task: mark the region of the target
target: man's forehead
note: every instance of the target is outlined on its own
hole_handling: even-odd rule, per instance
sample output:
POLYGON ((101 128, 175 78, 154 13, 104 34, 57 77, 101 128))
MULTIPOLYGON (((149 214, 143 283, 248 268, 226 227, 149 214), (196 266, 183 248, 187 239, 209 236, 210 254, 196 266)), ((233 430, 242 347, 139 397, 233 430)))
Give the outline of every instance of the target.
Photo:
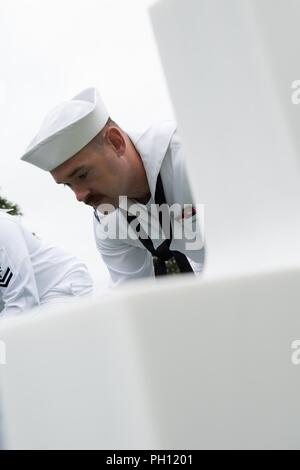
POLYGON ((90 163, 90 157, 95 153, 95 148, 91 141, 87 145, 65 162, 50 172, 57 183, 58 178, 60 180, 70 178, 72 174, 85 164, 90 163))
POLYGON ((84 163, 84 159, 82 155, 78 154, 75 155, 68 160, 53 170, 52 169, 51 173, 54 179, 58 182, 60 181, 58 180, 66 179, 72 177, 74 173, 78 171, 82 167, 84 163))

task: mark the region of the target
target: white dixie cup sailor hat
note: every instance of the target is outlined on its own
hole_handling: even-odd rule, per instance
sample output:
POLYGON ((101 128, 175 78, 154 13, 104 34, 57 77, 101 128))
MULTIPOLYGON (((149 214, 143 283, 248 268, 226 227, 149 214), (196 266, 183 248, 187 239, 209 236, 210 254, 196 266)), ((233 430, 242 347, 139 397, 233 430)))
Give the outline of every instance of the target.
POLYGON ((38 133, 31 142, 21 160, 28 162, 46 171, 51 171, 72 157, 90 142, 104 127, 107 122, 109 115, 99 93, 96 88, 88 88, 77 95, 70 100, 59 105, 55 108, 46 116, 38 133))

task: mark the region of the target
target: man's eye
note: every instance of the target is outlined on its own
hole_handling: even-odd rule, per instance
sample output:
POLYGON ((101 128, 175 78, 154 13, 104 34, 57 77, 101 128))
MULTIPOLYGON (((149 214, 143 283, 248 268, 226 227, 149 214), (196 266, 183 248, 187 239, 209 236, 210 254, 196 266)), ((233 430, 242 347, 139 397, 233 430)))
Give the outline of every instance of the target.
POLYGON ((67 183, 63 183, 64 188, 65 187, 67 187, 71 188, 71 185, 67 183))
POLYGON ((87 174, 87 172, 85 172, 81 174, 77 177, 82 180, 83 178, 84 180, 87 174))

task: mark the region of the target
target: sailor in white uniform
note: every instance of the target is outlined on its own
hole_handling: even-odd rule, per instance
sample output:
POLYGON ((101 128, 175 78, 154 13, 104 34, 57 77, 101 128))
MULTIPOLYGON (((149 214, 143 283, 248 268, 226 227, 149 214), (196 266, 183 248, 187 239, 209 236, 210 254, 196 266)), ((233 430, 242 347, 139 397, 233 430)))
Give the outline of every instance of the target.
POLYGON ((0 303, 4 303, 4 308, 0 313, 0 319, 14 316, 40 305, 56 302, 63 302, 72 297, 92 294, 92 280, 85 265, 80 262, 77 258, 56 247, 49 245, 38 238, 23 225, 18 217, 10 215, 0 209, 0 303))
POLYGON ((180 271, 187 273, 201 272, 204 264, 203 219, 194 202, 186 172, 182 145, 174 122, 166 121, 157 124, 142 132, 125 132, 110 118, 107 110, 97 90, 90 88, 52 110, 45 119, 40 130, 21 159, 50 172, 57 183, 69 186, 74 192, 78 201, 91 205, 94 209, 94 231, 97 247, 110 273, 113 284, 117 285, 129 280, 150 277, 166 273, 165 261, 175 259, 180 271), (155 206, 166 205, 174 210, 163 227, 162 219, 151 208, 155 206), (126 208, 119 202, 126 197, 126 208), (177 236, 180 232, 184 221, 182 236, 177 236), (170 230, 166 236, 165 227, 170 230))

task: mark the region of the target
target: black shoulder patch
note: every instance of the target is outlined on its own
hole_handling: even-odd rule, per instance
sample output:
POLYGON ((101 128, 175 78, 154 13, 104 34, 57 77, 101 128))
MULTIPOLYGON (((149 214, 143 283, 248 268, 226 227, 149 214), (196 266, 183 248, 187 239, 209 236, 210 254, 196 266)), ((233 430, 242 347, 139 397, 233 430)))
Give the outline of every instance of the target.
POLYGON ((8 267, 5 272, 4 275, 2 269, 0 266, 0 287, 4 287, 4 288, 8 287, 11 280, 13 276, 13 274, 10 268, 8 267))

